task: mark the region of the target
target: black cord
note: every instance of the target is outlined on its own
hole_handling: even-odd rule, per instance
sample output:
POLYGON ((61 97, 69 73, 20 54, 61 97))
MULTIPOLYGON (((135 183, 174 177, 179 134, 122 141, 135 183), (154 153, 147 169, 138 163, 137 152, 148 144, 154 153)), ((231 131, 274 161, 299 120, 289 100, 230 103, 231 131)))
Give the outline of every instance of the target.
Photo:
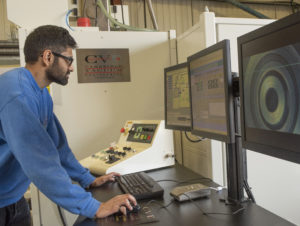
POLYGON ((193 1, 191 1, 191 13, 192 27, 194 24, 194 20, 193 15, 194 17, 193 12, 193 1))
POLYGON ((186 139, 190 141, 191 142, 195 143, 203 141, 205 138, 197 140, 193 140, 189 138, 186 131, 184 131, 186 139))
MULTIPOLYGON (((95 2, 96 8, 95 6, 96 10, 95 21, 95 26, 97 26, 97 17, 98 17, 97 13, 98 5, 97 4, 97 0, 95 0, 95 2)), ((101 1, 103 0, 99 0, 101 1)))
POLYGON ((83 16, 87 16, 84 14, 86 14, 85 9, 86 11, 86 0, 84 0, 83 9, 83 16))
POLYGON ((125 24, 124 15, 123 6, 123 2, 124 1, 120 0, 121 6, 122 18, 123 24, 125 24))
POLYGON ((66 224, 63 216, 62 213, 61 209, 59 205, 57 205, 58 210, 62 224, 64 225, 62 226, 66 226, 66 224))
POLYGON ((190 201, 204 214, 202 215, 234 215, 245 209, 245 207, 242 207, 235 211, 231 213, 227 213, 213 212, 207 212, 203 211, 201 207, 197 205, 197 203, 192 200, 187 194, 184 194, 189 200, 190 201))
POLYGON ((248 183, 247 180, 242 181, 244 182, 244 188, 246 192, 249 199, 252 200, 253 203, 256 203, 254 196, 248 183))
POLYGON ((146 0, 143 1, 144 5, 144 28, 147 28, 147 23, 146 10, 146 1, 145 3, 146 0))
POLYGON ((291 10, 292 8, 292 13, 295 13, 293 5, 293 0, 291 0, 290 2, 291 10))
POLYGON ((193 181, 197 180, 195 181, 201 180, 199 181, 204 180, 206 180, 213 181, 209 178, 203 177, 201 178, 195 178, 181 181, 170 179, 165 179, 154 181, 156 182, 160 182, 167 181, 174 182, 179 184, 186 183, 193 181))
POLYGON ((161 207, 158 209, 156 209, 156 212, 160 210, 160 209, 164 209, 171 215, 173 220, 176 221, 173 223, 178 222, 181 220, 178 216, 178 215, 173 214, 172 212, 168 210, 168 207, 172 204, 173 204, 175 200, 173 199, 170 201, 171 202, 165 205, 162 205, 161 203, 156 200, 151 200, 145 204, 142 208, 145 212, 145 208, 147 208, 151 209, 147 206, 150 205, 152 203, 159 205, 161 207))
POLYGON ((170 205, 174 203, 174 199, 172 199, 171 202, 166 205, 163 205, 156 200, 151 200, 145 204, 142 208, 149 206, 151 203, 154 203, 162 207, 159 208, 166 208, 170 206, 170 205))
POLYGON ((245 207, 242 207, 237 210, 231 213, 219 213, 215 212, 217 213, 211 212, 207 212, 203 214, 206 215, 234 215, 242 211, 243 210, 245 210, 245 207))

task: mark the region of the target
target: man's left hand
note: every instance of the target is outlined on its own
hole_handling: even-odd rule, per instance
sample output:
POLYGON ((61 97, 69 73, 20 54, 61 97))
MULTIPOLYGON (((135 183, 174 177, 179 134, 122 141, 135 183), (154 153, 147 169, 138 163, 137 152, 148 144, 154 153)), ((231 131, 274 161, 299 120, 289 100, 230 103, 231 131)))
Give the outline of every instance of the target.
POLYGON ((115 177, 117 176, 121 176, 119 175, 121 174, 113 172, 111 173, 110 173, 106 175, 98 177, 94 180, 90 186, 91 187, 96 187, 101 185, 109 181, 115 181, 115 177))

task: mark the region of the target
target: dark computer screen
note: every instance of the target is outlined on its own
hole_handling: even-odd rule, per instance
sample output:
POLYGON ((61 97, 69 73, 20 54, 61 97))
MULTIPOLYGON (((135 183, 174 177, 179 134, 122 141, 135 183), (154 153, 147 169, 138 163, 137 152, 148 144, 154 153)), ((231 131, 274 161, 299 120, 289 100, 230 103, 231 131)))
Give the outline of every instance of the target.
POLYGON ((191 116, 189 95, 188 76, 188 69, 186 63, 182 63, 171 67, 165 68, 164 72, 165 90, 165 128, 186 131, 191 131, 191 116))
POLYGON ((192 133, 198 135, 209 138, 230 143, 234 142, 233 102, 232 95, 230 94, 232 79, 230 60, 230 47, 229 40, 224 40, 193 55, 188 58, 189 74, 189 78, 192 119, 192 133))
POLYGON ((300 163, 300 57, 300 12, 272 23, 238 38, 239 56, 239 70, 240 76, 242 135, 243 147, 265 154, 295 162, 300 163))

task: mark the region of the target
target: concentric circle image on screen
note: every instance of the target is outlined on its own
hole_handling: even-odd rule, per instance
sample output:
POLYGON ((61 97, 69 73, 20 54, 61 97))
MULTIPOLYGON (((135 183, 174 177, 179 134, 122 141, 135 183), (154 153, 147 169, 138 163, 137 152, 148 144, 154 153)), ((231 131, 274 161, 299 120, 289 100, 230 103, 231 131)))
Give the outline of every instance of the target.
POLYGON ((291 133, 300 134, 300 124, 298 116, 300 112, 299 106, 300 94, 300 45, 298 42, 297 44, 285 46, 274 50, 261 53, 245 58, 243 67, 244 73, 244 101, 251 104, 245 104, 245 122, 247 127, 257 128, 291 133))

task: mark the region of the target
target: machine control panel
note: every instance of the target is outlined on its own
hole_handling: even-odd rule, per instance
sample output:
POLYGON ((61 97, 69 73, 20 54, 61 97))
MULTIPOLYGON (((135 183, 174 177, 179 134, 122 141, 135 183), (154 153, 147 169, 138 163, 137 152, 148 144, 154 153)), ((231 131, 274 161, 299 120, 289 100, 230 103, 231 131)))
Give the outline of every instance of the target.
POLYGON ((80 161, 83 166, 89 168, 90 171, 95 174, 102 175, 110 172, 129 173, 173 165, 174 160, 173 136, 172 131, 164 129, 164 122, 160 120, 131 120, 126 122, 124 126, 120 131, 120 137, 118 143, 111 144, 111 146, 96 153, 80 161))
POLYGON ((151 143, 157 127, 157 124, 133 124, 129 132, 127 139, 127 141, 143 143, 151 143))

